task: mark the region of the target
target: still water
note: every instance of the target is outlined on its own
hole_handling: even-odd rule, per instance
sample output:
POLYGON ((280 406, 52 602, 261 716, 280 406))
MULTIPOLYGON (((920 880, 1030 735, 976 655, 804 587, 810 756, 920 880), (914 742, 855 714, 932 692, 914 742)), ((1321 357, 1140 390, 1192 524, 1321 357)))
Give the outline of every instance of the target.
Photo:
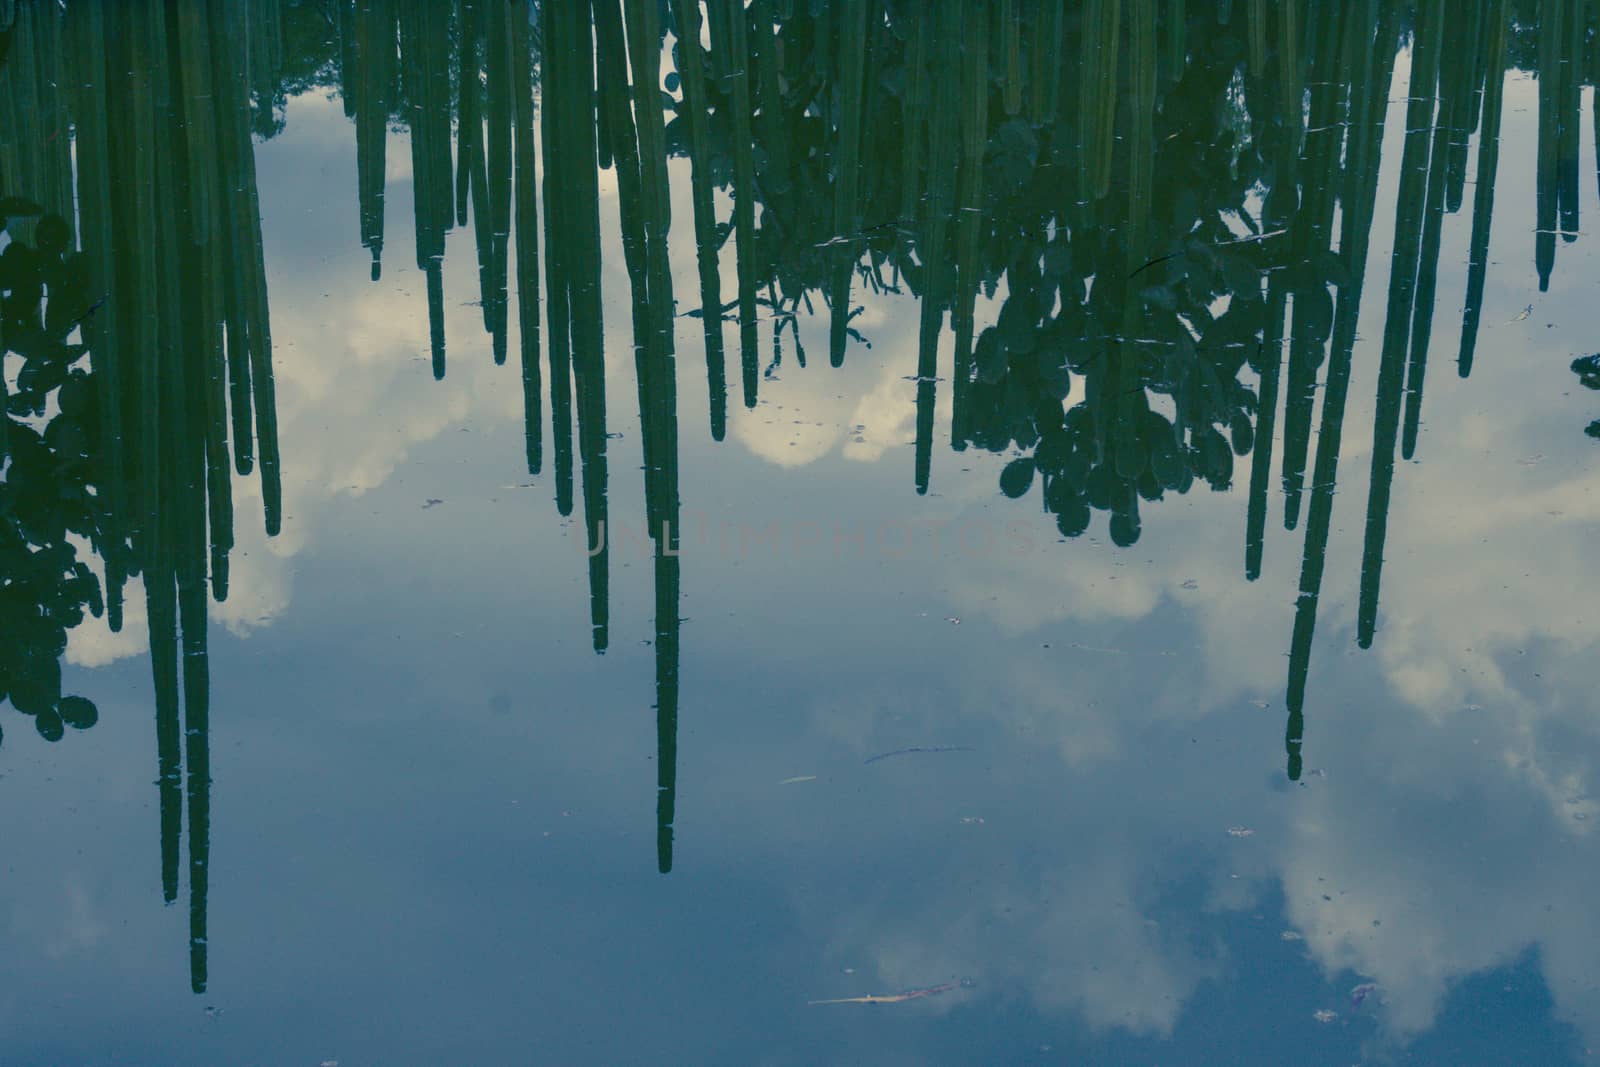
POLYGON ((0 1063, 30 1064, 1580 1063, 1600 1037, 1596 530, 1600 517, 1595 129, 1600 12, 1580 0, 929 1, 134 1, 0 2, 0 265, 6 418, 0 421, 0 1063))

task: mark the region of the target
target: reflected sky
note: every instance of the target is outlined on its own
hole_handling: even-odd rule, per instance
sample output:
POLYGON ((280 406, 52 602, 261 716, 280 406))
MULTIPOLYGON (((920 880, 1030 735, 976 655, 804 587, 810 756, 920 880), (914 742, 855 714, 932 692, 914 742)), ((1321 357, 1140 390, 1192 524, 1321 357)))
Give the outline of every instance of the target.
MULTIPOLYGON (((1538 80, 1509 73, 1479 338, 1470 379, 1450 373, 1472 257, 1470 212, 1445 216, 1439 238, 1435 360, 1413 458, 1395 465, 1376 640, 1357 647, 1365 513, 1412 62, 1400 54, 1389 100, 1305 712, 1302 773, 1285 776, 1285 671, 1301 578, 1301 536, 1285 534, 1275 474, 1259 579, 1245 580, 1249 474, 1146 505, 1138 543, 1119 548, 1099 513, 1082 537, 1064 538, 1036 483, 1020 501, 1000 492, 1014 449, 952 451, 941 428, 925 493, 916 491, 920 302, 909 293, 862 296, 847 359, 831 368, 829 307, 796 313, 797 353, 761 377, 756 406, 740 403, 739 327, 730 320, 726 440, 715 442, 701 319, 675 317, 681 616, 672 872, 658 873, 658 550, 649 543, 633 310, 614 171, 597 171, 610 537, 606 649, 597 655, 583 507, 558 516, 554 472, 528 474, 517 358, 495 365, 470 223, 444 236, 440 303, 449 370, 435 381, 426 272, 416 266, 410 131, 387 132, 384 267, 376 281, 360 233, 355 127, 337 93, 313 87, 286 100, 281 132, 254 145, 282 477, 282 533, 266 536, 259 477, 236 476, 228 600, 210 604, 209 986, 193 995, 186 909, 164 907, 144 585, 131 583, 121 632, 92 617, 69 631, 64 687, 97 703, 100 723, 51 747, 8 710, 0 773, 8 858, 0 902, 0 1051, 7 1062, 1155 1062, 1573 1062, 1600 1037, 1596 944, 1593 673, 1600 580, 1589 563, 1600 506, 1585 424, 1600 413, 1568 366, 1591 345, 1586 282, 1599 266, 1587 233, 1568 245, 1540 291, 1538 80), (808 1002, 944 986, 943 992, 888 1006, 808 1002)), ((700 292, 691 160, 671 158, 667 260, 680 314, 700 292)), ((934 426, 949 428, 956 352, 938 348, 934 426)), ((722 302, 738 314, 738 246, 720 247, 722 302)), ((1005 286, 974 301, 975 334, 1000 321, 1005 286)), ((714 193, 720 220, 736 212, 727 184, 714 193)))

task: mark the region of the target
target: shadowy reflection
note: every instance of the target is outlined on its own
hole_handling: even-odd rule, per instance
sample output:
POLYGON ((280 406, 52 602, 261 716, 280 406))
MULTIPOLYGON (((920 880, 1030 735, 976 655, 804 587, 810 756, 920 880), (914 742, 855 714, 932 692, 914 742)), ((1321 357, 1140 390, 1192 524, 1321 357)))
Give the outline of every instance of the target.
POLYGON ((196 993, 206 989, 210 771, 206 596, 226 600, 234 523, 231 473, 259 469, 267 533, 278 533, 281 505, 270 332, 251 131, 251 73, 273 57, 275 6, 84 2, 18 5, 7 35, 0 95, 11 111, 0 125, 11 134, 0 149, 0 191, 29 190, 39 205, 7 199, 7 216, 43 215, 33 226, 9 224, 12 240, 5 250, 4 347, 23 358, 16 393, 6 399, 6 606, 31 638, 8 658, 4 687, 50 741, 60 737, 62 723, 85 728, 97 717, 91 703, 59 693, 65 628, 102 609, 101 579, 76 560, 66 533, 86 539, 103 562, 103 609, 112 631, 122 629, 124 586, 135 575, 143 579, 155 693, 162 891, 168 903, 179 896, 183 815, 188 816, 191 983, 196 993))
MULTIPOLYGON (((126 580, 144 578, 156 696, 164 896, 177 899, 182 812, 188 804, 194 988, 204 989, 208 795, 206 597, 226 598, 233 531, 230 475, 260 472, 268 533, 282 521, 269 320, 251 137, 275 133, 288 95, 314 84, 337 84, 354 127, 360 241, 381 277, 390 132, 409 132, 417 267, 425 277, 433 376, 447 373, 442 274, 446 232, 471 223, 490 358, 508 359, 514 299, 529 472, 542 472, 547 407, 557 511, 584 510, 593 649, 609 648, 608 455, 600 170, 614 172, 644 458, 644 497, 654 549, 659 870, 672 868, 679 699, 678 422, 668 159, 687 158, 699 303, 713 440, 727 432, 725 316, 738 323, 739 397, 748 409, 789 345, 801 367, 800 311, 827 306, 829 364, 861 357, 861 294, 902 293, 919 302, 912 490, 934 485, 940 364, 952 366, 950 446, 1010 456, 998 483, 1007 498, 1037 497, 1066 539, 1084 535, 1103 513, 1114 544, 1135 545, 1152 504, 1202 483, 1219 491, 1246 477, 1244 575, 1261 576, 1276 475, 1288 532, 1306 519, 1288 671, 1287 775, 1300 776, 1309 672, 1398 53, 1410 49, 1382 340, 1356 629, 1361 647, 1374 643, 1396 459, 1417 456, 1445 216, 1462 210, 1473 171, 1471 241, 1457 373, 1472 371, 1488 270, 1505 74, 1514 67, 1539 71, 1535 276, 1547 287, 1558 241, 1577 237, 1581 88, 1591 81, 1587 7, 1574 1, 1298 0, 1183 6, 1140 0, 794 3, 790 0, 336 1, 326 4, 74 0, 3 5, 0 45, 0 192, 11 238, 2 258, 7 369, 0 491, 4 693, 46 739, 95 722, 94 705, 60 691, 60 655, 87 610, 120 629, 126 580), (722 255, 731 239, 735 293, 723 302, 722 255), (85 540, 101 560, 104 582, 76 553, 85 540)), ((1591 357, 1573 364, 1585 386, 1600 381, 1591 357)))
MULTIPOLYGON (((359 78, 358 136, 369 158, 384 150, 365 114, 393 115, 412 129, 420 266, 428 275, 436 374, 444 368, 439 279, 443 229, 474 222, 486 327, 496 360, 505 358, 509 202, 514 199, 529 470, 541 469, 543 409, 530 71, 541 65, 545 292, 557 509, 572 512, 576 419, 595 650, 608 647, 607 486, 596 169, 614 170, 631 308, 650 527, 659 532, 675 507, 676 436, 665 159, 688 156, 699 289, 713 440, 726 435, 725 313, 738 321, 742 401, 758 401, 762 317, 773 321, 769 373, 782 363, 785 326, 802 367, 798 310, 828 304, 830 364, 868 340, 852 326, 856 292, 908 292, 920 302, 913 488, 929 491, 945 316, 953 336, 951 446, 1017 454, 1000 477, 1003 494, 1022 498, 1035 485, 1064 537, 1081 536, 1104 511, 1114 544, 1137 543, 1146 505, 1200 483, 1226 490, 1248 456, 1245 577, 1261 575, 1275 457, 1287 531, 1306 519, 1288 682, 1288 775, 1298 777, 1307 681, 1397 52, 1411 50, 1394 242, 1382 339, 1357 630, 1362 647, 1374 641, 1395 459, 1417 454, 1444 216, 1461 210, 1476 137, 1472 234, 1458 373, 1471 372, 1486 280, 1505 72, 1514 64, 1540 70, 1537 274, 1547 286, 1557 234, 1577 235, 1576 142, 1587 26, 1580 4, 1545 0, 1528 11, 1501 0, 1466 5, 1300 2, 1159 12, 1150 0, 973 4, 850 3, 818 10, 765 0, 653 5, 621 0, 526 6, 461 2, 453 8, 346 3, 340 23, 347 100, 359 78), (723 306, 719 252, 733 238, 737 297, 723 306), (449 150, 448 70, 456 70, 454 185, 449 150), (978 329, 978 298, 1002 295, 993 324, 978 329), (391 106, 385 93, 398 63, 407 104, 391 106), (717 191, 733 203, 727 220, 717 218, 717 191)), ((362 178, 363 243, 381 250, 381 190, 362 178)))
POLYGON ((8 638, 0 647, 0 698, 8 697, 16 710, 31 717, 38 734, 49 741, 61 740, 66 726, 85 730, 98 720, 96 705, 82 697, 63 694, 59 657, 66 651, 67 631, 82 622, 86 610, 101 617, 105 605, 99 581, 81 559, 68 535, 94 542, 102 525, 99 471, 91 458, 100 452, 96 407, 98 383, 83 359, 84 346, 66 341, 92 307, 86 261, 66 248, 72 237, 69 225, 58 213, 41 216, 43 205, 8 196, 0 201, 0 225, 11 230, 12 240, 0 256, 0 352, 15 353, 21 362, 14 391, 0 378, 5 412, 0 421, 0 461, 6 473, 0 484, 0 562, 5 581, 0 590, 0 621, 8 638), (23 235, 33 229, 31 244, 23 235))
MULTIPOLYGON (((736 235, 755 225, 744 204, 759 202, 761 226, 738 251, 741 326, 764 289, 779 326, 817 291, 830 304, 830 362, 840 364, 851 346, 852 286, 909 291, 921 301, 913 487, 924 494, 932 483, 934 415, 945 313, 953 334, 952 445, 1018 454, 1000 476, 1004 495, 1024 497, 1035 484, 1064 537, 1083 535, 1101 510, 1114 544, 1133 545, 1142 532, 1141 506, 1202 481, 1217 490, 1231 486, 1237 457, 1250 457, 1245 574, 1261 574, 1276 447, 1286 530, 1296 530, 1310 496, 1288 682, 1288 776, 1298 778, 1307 680, 1396 54, 1411 49, 1395 240, 1382 345, 1358 632, 1364 648, 1374 637, 1396 451, 1411 460, 1418 446, 1444 216, 1462 208, 1472 138, 1478 141, 1471 262, 1458 368, 1470 371, 1487 269, 1502 95, 1512 29, 1538 44, 1541 128, 1539 277, 1547 282, 1556 234, 1576 235, 1575 136, 1585 24, 1582 5, 1550 0, 1533 16, 1499 0, 1468 5, 1304 2, 1161 11, 1147 1, 971 5, 949 0, 925 5, 851 4, 820 11, 712 4, 711 65, 740 75, 708 86, 712 146, 728 145, 736 235), (976 329, 978 294, 999 300, 994 325, 976 329)), ((672 105, 693 129, 701 94, 686 89, 672 105)), ((674 47, 680 69, 700 64, 695 32, 674 47)))
MULTIPOLYGON (((1114 544, 1138 542, 1145 505, 1201 483, 1226 490, 1248 456, 1245 577, 1261 575, 1275 458, 1287 531, 1306 523, 1288 681, 1288 775, 1298 777, 1306 688, 1397 53, 1411 50, 1394 240, 1382 341, 1358 623, 1360 645, 1373 643, 1396 458, 1417 454, 1444 216, 1461 210, 1476 138, 1472 236, 1458 372, 1471 372, 1486 279, 1505 73, 1514 64, 1547 72, 1540 80, 1538 278, 1547 285, 1556 234, 1577 235, 1576 142, 1587 25, 1581 4, 1544 0, 1531 12, 1499 0, 1471 4, 1295 1, 1159 11, 1153 1, 800 5, 738 0, 658 5, 592 0, 534 8, 537 42, 517 45, 512 67, 542 62, 546 290, 557 509, 573 508, 572 425, 576 408, 596 650, 606 648, 605 422, 599 325, 596 169, 614 170, 628 278, 651 529, 667 516, 656 480, 676 465, 671 276, 665 265, 667 156, 688 156, 700 298, 713 440, 726 435, 725 313, 738 321, 742 401, 759 400, 762 317, 773 321, 769 373, 782 363, 785 326, 804 367, 797 315, 819 297, 829 308, 829 362, 838 367, 866 338, 852 326, 857 292, 908 292, 920 303, 913 489, 930 491, 941 352, 953 345, 951 446, 1017 454, 1000 477, 1003 494, 1022 498, 1035 485, 1064 537, 1081 536, 1104 511, 1114 544), (733 238, 737 297, 723 305, 719 252, 733 238), (998 307, 994 323, 978 329, 979 294, 998 307), (717 218, 718 191, 733 203, 728 219, 717 218)), ((529 89, 515 79, 513 107, 496 106, 497 5, 433 13, 456 30, 397 40, 403 67, 449 68, 407 53, 457 40, 456 223, 475 222, 487 328, 503 354, 504 232, 493 191, 507 183, 506 115, 521 114, 529 89)), ((538 470, 541 410, 536 285, 519 284, 530 470, 538 470)), ((449 162, 441 155, 417 186, 419 218, 448 219, 449 162)), ((413 153, 440 153, 427 105, 412 104, 413 153)), ((532 194, 518 187, 518 255, 532 241, 532 194)), ((437 272, 437 230, 419 224, 419 260, 437 272)))

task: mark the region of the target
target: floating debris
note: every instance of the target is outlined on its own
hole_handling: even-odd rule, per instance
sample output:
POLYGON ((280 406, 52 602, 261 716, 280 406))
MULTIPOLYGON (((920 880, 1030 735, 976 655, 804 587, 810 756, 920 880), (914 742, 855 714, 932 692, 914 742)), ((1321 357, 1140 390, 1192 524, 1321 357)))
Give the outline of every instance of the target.
POLYGON ((972 988, 976 983, 967 978, 957 982, 949 982, 934 986, 908 990, 902 993, 882 995, 870 994, 858 997, 825 999, 808 1001, 808 1005, 854 1004, 887 1004, 900 1003, 938 995, 957 988, 972 988))
POLYGON ((1196 579, 1191 578, 1181 582, 1181 588, 1187 590, 1195 590, 1199 588, 1199 585, 1196 579))
POLYGON ((1338 1017, 1337 1013, 1328 1009, 1320 1009, 1313 1013, 1313 1018, 1320 1023, 1326 1024, 1335 1021, 1338 1017))
POLYGON ((807 775, 803 776, 795 776, 782 780, 779 784, 785 785, 816 781, 818 776, 812 775, 807 775))
POLYGON ((1283 930, 1280 935, 1280 939, 1286 942, 1295 942, 1303 940, 1303 935, 1296 931, 1292 930, 1283 930))
POLYGON ((868 758, 864 762, 869 764, 901 755, 931 753, 958 752, 970 752, 975 750, 967 746, 913 746, 879 754, 868 758))
POLYGON ((974 816, 967 816, 960 819, 961 824, 966 825, 981 825, 986 822, 982 817, 974 816))
POLYGON ((1533 310, 1533 304, 1528 304, 1521 313, 1506 322, 1511 324, 1527 320, 1530 317, 1533 310))
POLYGON ((1226 832, 1231 836, 1237 838, 1245 838, 1253 836, 1255 832, 1253 829, 1241 826, 1232 826, 1226 832))
POLYGON ((427 510, 444 502, 442 499, 434 498, 430 498, 425 501, 422 507, 423 510, 427 510))

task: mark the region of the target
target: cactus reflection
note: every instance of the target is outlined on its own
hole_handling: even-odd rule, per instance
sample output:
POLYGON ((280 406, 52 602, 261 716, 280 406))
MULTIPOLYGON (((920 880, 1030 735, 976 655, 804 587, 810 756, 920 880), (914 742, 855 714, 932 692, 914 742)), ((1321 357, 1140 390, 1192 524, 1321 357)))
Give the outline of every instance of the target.
MULTIPOLYGON (((670 153, 689 157, 713 439, 726 434, 724 310, 738 320, 741 396, 747 407, 759 399, 760 320, 773 321, 771 364, 782 362, 784 328, 803 367, 797 313, 819 298, 829 306, 829 362, 839 366, 855 339, 853 290, 910 291, 921 305, 914 488, 927 493, 932 477, 937 362, 947 315, 955 352, 952 447, 1021 452, 1000 480, 1006 496, 1038 492, 1065 537, 1079 536, 1102 511, 1119 546, 1139 540, 1142 506, 1199 482, 1228 488, 1238 459, 1249 456, 1245 576, 1260 575, 1275 459, 1288 531, 1307 519, 1289 678, 1288 774, 1298 776, 1305 690, 1397 52, 1410 46, 1411 73, 1381 370, 1359 620, 1364 647, 1374 634, 1395 452, 1411 459, 1418 444, 1443 218, 1462 209, 1472 142, 1477 142, 1470 267, 1457 366, 1464 377, 1472 367, 1487 269, 1504 77, 1511 64, 1555 70, 1540 98, 1540 232, 1536 270, 1547 285, 1556 232, 1576 236, 1575 174, 1583 9, 1561 0, 1525 12, 1507 0, 1481 0, 1457 20, 1440 4, 1295 2, 1162 13, 1146 2, 852 3, 817 11, 759 2, 671 3, 664 27, 651 6, 593 0, 533 15, 546 61, 541 84, 551 428, 558 509, 573 508, 573 387, 589 543, 606 520, 603 398, 582 384, 600 372, 595 168, 614 168, 630 287, 651 530, 677 497, 671 330, 658 320, 674 304, 659 245, 668 225, 660 166, 670 153), (638 44, 658 40, 671 60, 664 130, 640 87, 660 82, 656 51, 638 44), (722 308, 718 249, 734 238, 738 298, 722 308), (977 296, 1004 291, 997 322, 975 336, 977 296), (731 218, 716 218, 714 191, 731 196, 731 218)), ((492 63, 485 80, 459 79, 456 205, 483 189, 479 90, 499 92, 492 63)), ((542 431, 537 286, 519 284, 530 471, 540 470, 542 431)), ((503 265, 477 211, 486 324, 503 353, 503 265)), ((448 152, 425 171, 442 177, 437 193, 418 188, 419 262, 436 273, 438 237, 421 220, 447 216, 448 152)), ((589 559, 595 647, 606 646, 607 559, 603 550, 589 559)), ((518 187, 518 256, 534 261, 534 196, 518 187)), ((404 19, 388 13, 382 63, 410 63, 404 19)), ((381 206, 363 185, 363 242, 381 248, 381 206)), ((466 3, 455 14, 462 49, 475 48, 478 12, 466 3)), ((491 153, 487 187, 532 176, 491 153)), ((344 72, 358 111, 389 106, 344 72)), ((443 371, 442 310, 431 301, 436 371, 443 371)), ((343 26, 361 27, 377 8, 358 4, 343 26)), ((413 107, 415 154, 428 108, 413 107)))
POLYGON ((515 299, 528 471, 542 472, 547 409, 557 511, 583 507, 593 648, 609 645, 608 459, 599 170, 615 172, 655 573, 659 869, 671 868, 678 699, 678 435, 668 158, 686 156, 712 439, 727 433, 725 314, 737 321, 740 400, 757 404, 767 320, 771 363, 805 360, 797 316, 821 301, 829 310, 829 363, 862 358, 857 301, 862 292, 907 291, 920 303, 912 489, 934 484, 938 353, 953 347, 950 447, 1015 455, 999 478, 1005 497, 1036 496, 1066 538, 1081 536, 1103 511, 1116 545, 1137 543, 1150 505, 1171 494, 1247 480, 1244 575, 1260 576, 1276 476, 1286 531, 1305 527, 1288 677, 1287 773, 1300 776, 1309 669, 1398 54, 1410 57, 1378 383, 1357 624, 1360 645, 1374 642, 1396 456, 1417 456, 1444 217, 1470 208, 1472 231, 1457 373, 1471 373, 1488 271, 1504 77, 1512 67, 1539 71, 1536 276, 1548 286, 1559 242, 1577 237, 1581 86, 1595 82, 1589 7, 1572 0, 1285 0, 1186 5, 1142 0, 866 0, 804 5, 785 0, 526 0, 107 3, 0 4, 0 194, 18 195, 6 254, 4 342, 22 361, 17 390, 5 398, 5 620, 0 686, 46 738, 94 722, 94 706, 59 692, 64 631, 103 606, 100 586, 67 537, 85 538, 104 562, 103 609, 118 628, 125 580, 142 574, 147 592, 159 741, 163 891, 176 899, 186 763, 194 988, 204 988, 208 778, 205 595, 226 598, 233 519, 229 470, 260 474, 269 532, 282 521, 269 322, 251 136, 276 132, 285 95, 314 83, 336 83, 354 127, 360 241, 381 276, 390 127, 409 129, 417 267, 425 274, 432 373, 447 373, 442 274, 446 231, 471 222, 491 358, 507 360, 515 299), (738 296, 724 309, 719 251, 732 238, 738 296), (997 305, 995 323, 978 330, 979 296, 997 305))
MULTIPOLYGON (((851 324, 858 290, 910 292, 920 303, 913 488, 926 494, 932 481, 939 351, 953 343, 951 446, 1020 453, 1000 478, 1006 496, 1038 495, 1065 537, 1078 537, 1101 511, 1118 546, 1139 540, 1144 506, 1200 483, 1223 490, 1248 456, 1245 577, 1260 576, 1274 474, 1282 488, 1284 529, 1306 524, 1288 682, 1288 776, 1299 776, 1306 686, 1397 53, 1410 48, 1410 70, 1362 569, 1359 643, 1373 642, 1396 451, 1409 460, 1418 447, 1444 216, 1463 210, 1472 145, 1477 144, 1468 282, 1457 362, 1462 377, 1472 369, 1488 267, 1503 83, 1512 65, 1557 72, 1540 83, 1537 277, 1547 285, 1558 234, 1576 237, 1576 137, 1587 27, 1582 5, 1479 0, 1457 19, 1444 4, 1294 2, 1160 11, 1146 0, 1036 1, 1002 4, 860 2, 815 9, 759 0, 658 6, 591 0, 534 9, 530 48, 544 57, 541 81, 550 406, 558 510, 573 509, 575 411, 587 543, 604 546, 606 467, 595 171, 614 169, 630 290, 650 530, 676 505, 676 429, 664 160, 687 155, 713 440, 726 435, 725 311, 738 322, 741 399, 750 408, 759 400, 762 320, 772 321, 770 367, 783 361, 785 327, 804 367, 797 315, 820 300, 829 307, 829 361, 837 367, 864 338, 851 324), (720 306, 719 248, 733 238, 738 297, 720 306), (977 298, 1004 292, 996 324, 977 331, 977 298), (658 56, 670 59, 661 116, 643 89, 662 82, 658 56), (730 218, 717 218, 715 192, 732 198, 730 218)), ((504 228, 493 190, 516 185, 518 262, 537 262, 533 169, 492 150, 526 102, 526 83, 513 79, 514 107, 493 107, 504 88, 492 62, 457 83, 456 221, 470 195, 477 229, 486 327, 504 355, 504 228)), ((450 66, 417 54, 458 40, 457 69, 472 70, 485 16, 471 3, 433 13, 441 32, 407 38, 405 15, 373 4, 346 4, 340 55, 361 55, 381 41, 379 67, 450 66)), ((450 195, 449 152, 427 126, 437 104, 394 109, 414 129, 419 263, 435 277, 450 195)), ((538 286, 519 284, 529 471, 542 465, 538 286)), ((590 554, 591 621, 597 650, 607 645, 608 552, 590 554)), ((356 115, 392 107, 354 62, 340 74, 356 115)), ((362 182, 363 243, 381 249, 381 195, 362 182)), ((429 280, 435 371, 442 374, 444 340, 437 284, 429 280)))
POLYGON ((96 717, 86 701, 58 695, 65 626, 102 607, 98 581, 73 559, 66 531, 87 539, 104 564, 103 608, 112 631, 122 628, 123 586, 132 575, 144 578, 155 694, 163 897, 178 899, 183 813, 188 815, 191 983, 199 993, 207 983, 206 893, 209 846, 209 691, 205 598, 226 599, 234 523, 230 466, 244 475, 259 467, 267 533, 278 532, 281 502, 269 321, 250 124, 249 41, 262 42, 238 4, 19 4, 6 34, 0 129, 0 190, 27 190, 45 214, 30 234, 14 225, 6 260, 5 346, 23 357, 19 393, 7 399, 7 442, 14 452, 3 489, 18 505, 7 509, 6 599, 22 592, 31 635, 3 682, 46 739, 60 737, 60 722, 87 727, 96 717), (68 568, 54 592, 16 579, 68 568), (41 437, 19 420, 46 415, 52 395, 57 410, 41 437), (47 516, 36 511, 43 490, 60 501, 47 516), (12 551, 33 553, 24 567, 12 563, 12 551))

